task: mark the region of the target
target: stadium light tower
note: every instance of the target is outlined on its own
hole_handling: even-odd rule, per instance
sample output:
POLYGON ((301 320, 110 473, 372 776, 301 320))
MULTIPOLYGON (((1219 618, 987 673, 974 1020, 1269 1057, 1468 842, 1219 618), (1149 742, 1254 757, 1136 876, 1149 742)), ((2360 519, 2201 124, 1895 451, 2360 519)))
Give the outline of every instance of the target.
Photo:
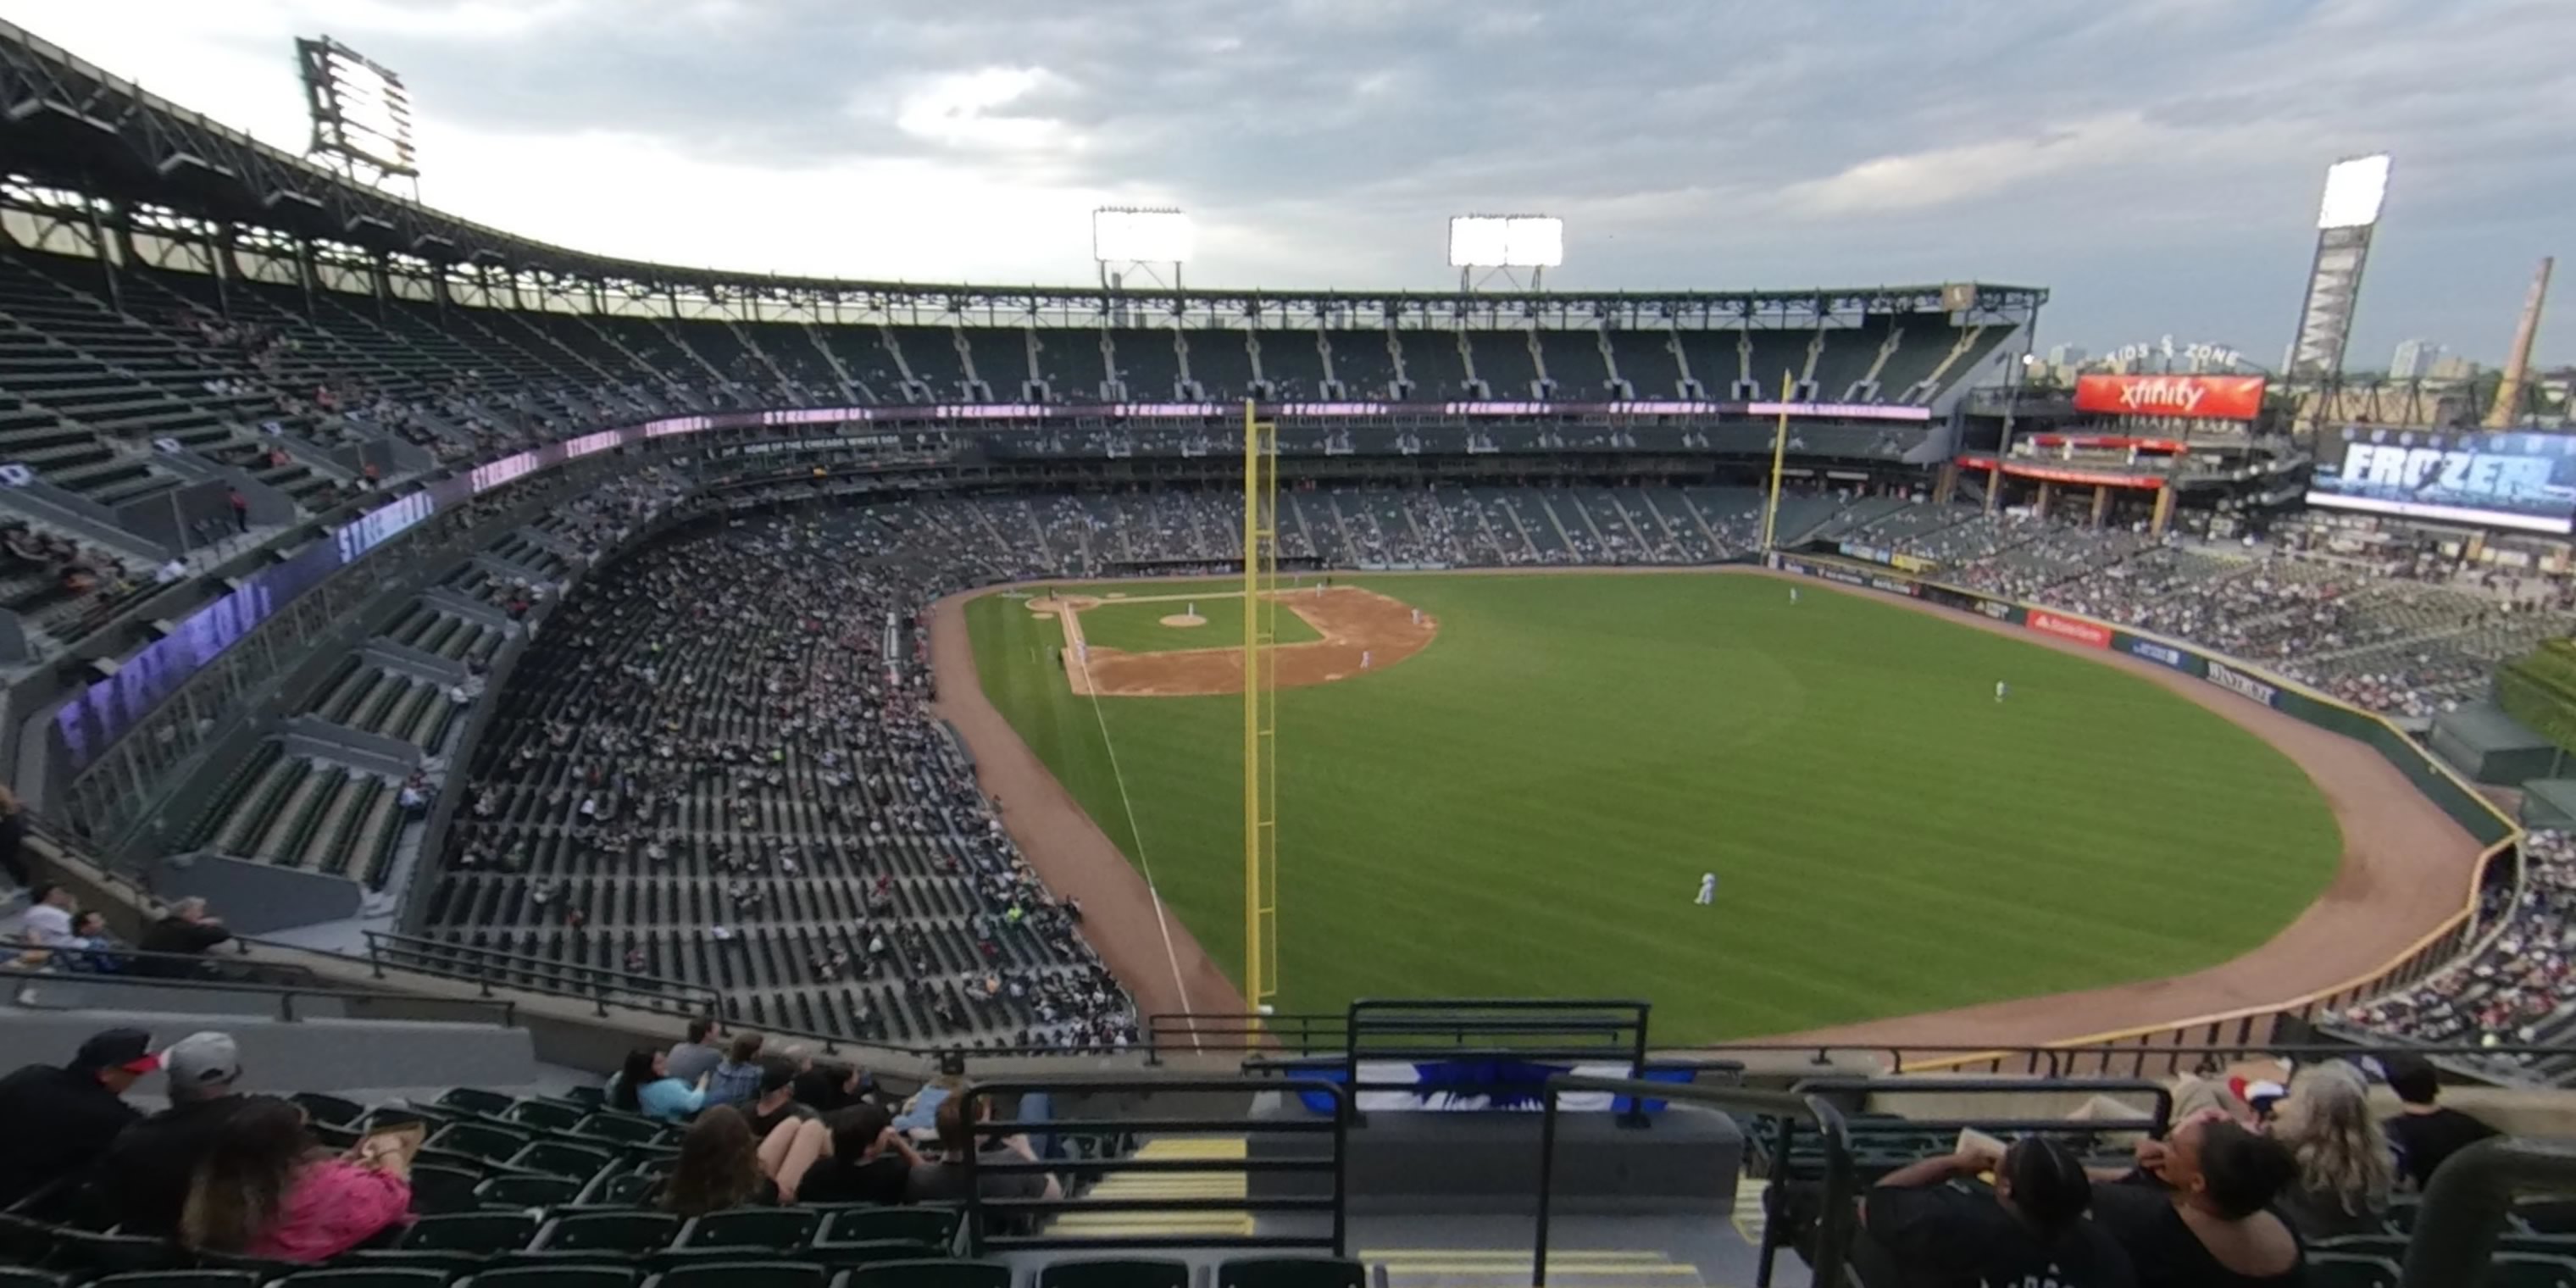
POLYGON ((315 38, 296 38, 295 48, 312 128, 307 154, 354 180, 382 188, 395 178, 406 180, 413 200, 418 198, 418 171, 409 99, 400 76, 325 35, 315 38))
POLYGON ((1176 209, 1119 206, 1095 208, 1092 215, 1093 253, 1105 292, 1121 289, 1129 279, 1140 275, 1175 291, 1183 289, 1182 266, 1194 252, 1194 227, 1188 214, 1176 209))
POLYGON ((1451 218, 1449 225, 1449 265, 1460 269, 1460 289, 1463 294, 1499 275, 1516 288, 1523 286, 1518 271, 1527 270, 1527 290, 1542 290, 1544 269, 1562 265, 1564 249, 1563 220, 1545 215, 1464 215, 1451 218))
POLYGON ((2328 170, 2318 221, 2319 234, 2298 328, 2283 374, 2288 381, 2331 384, 2340 377, 2372 235, 2380 215, 2390 171, 2390 157, 2385 153, 2336 161, 2328 170))

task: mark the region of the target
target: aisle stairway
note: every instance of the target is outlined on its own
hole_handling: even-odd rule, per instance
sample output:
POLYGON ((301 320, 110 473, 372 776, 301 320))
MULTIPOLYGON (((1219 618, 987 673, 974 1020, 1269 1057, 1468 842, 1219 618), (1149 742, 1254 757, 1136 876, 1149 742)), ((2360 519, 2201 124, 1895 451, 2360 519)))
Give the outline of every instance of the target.
MULTIPOLYGON (((1386 1288, 1530 1288, 1533 1266, 1529 1247, 1465 1249, 1362 1249, 1358 1255, 1363 1262, 1384 1267, 1386 1288)), ((1696 1264, 1675 1260, 1662 1251, 1564 1248, 1551 1250, 1548 1266, 1548 1288, 1704 1288, 1707 1282, 1696 1264)))
MULTIPOLYGON (((1108 1177, 1085 1194, 1092 1200, 1173 1199, 1245 1199, 1247 1178, 1240 1168, 1247 1151, 1245 1136, 1153 1139, 1142 1143, 1133 1157, 1148 1160, 1201 1160, 1225 1171, 1124 1173, 1108 1177)), ((1250 1236, 1254 1231, 1254 1219, 1248 1211, 1218 1211, 1073 1213, 1057 1219, 1047 1232, 1052 1236, 1101 1238, 1147 1236, 1177 1239, 1250 1236)))

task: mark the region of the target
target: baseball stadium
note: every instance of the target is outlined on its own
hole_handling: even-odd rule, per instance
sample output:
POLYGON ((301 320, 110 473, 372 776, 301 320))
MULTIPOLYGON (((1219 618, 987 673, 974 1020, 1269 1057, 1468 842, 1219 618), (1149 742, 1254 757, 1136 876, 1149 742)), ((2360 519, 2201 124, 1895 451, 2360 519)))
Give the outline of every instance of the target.
MULTIPOLYGON (((1967 280, 1846 288, 1586 292, 1542 286, 1565 230, 1536 216, 1453 223, 1457 291, 1227 290, 1116 278, 1063 288, 786 278, 620 259, 481 226, 388 188, 402 157, 354 139, 339 96, 401 80, 330 38, 296 42, 316 143, 295 156, 0 22, 0 665, 10 1067, 0 1086, 0 1288, 1749 1288, 1955 1284, 2576 1285, 2576 978, 2566 954, 2576 896, 2576 556, 2565 381, 2530 370, 2546 266, 2502 379, 2437 389, 2341 375, 2358 271, 2387 158, 2336 163, 2294 361, 2265 373, 2229 353, 2135 355, 2053 379, 2033 347, 2048 288, 1967 280)), ((1151 242, 1175 212, 1103 208, 1101 236, 1151 242)))

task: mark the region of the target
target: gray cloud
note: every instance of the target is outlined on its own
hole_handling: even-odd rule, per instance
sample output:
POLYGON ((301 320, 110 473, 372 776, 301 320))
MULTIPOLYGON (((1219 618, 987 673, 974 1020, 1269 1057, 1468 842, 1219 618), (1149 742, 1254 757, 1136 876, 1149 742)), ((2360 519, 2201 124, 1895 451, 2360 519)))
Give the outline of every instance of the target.
MULTIPOLYGON (((2290 333, 2322 166, 2338 155, 2383 148, 2398 154, 2396 183, 2363 311, 2360 362, 2417 333, 2490 358, 2501 348, 2533 260, 2563 246, 2576 175, 2564 162, 2576 131, 2576 7, 2559 0, 2282 0, 2140 0, 2115 7, 2067 0, 1900 6, 1877 0, 1093 0, 738 0, 732 3, 567 0, 538 37, 510 40, 338 23, 334 32, 404 72, 424 110, 488 131, 630 130, 706 158, 774 167, 899 158, 1167 197, 1198 214, 1208 250, 1196 281, 1280 285, 1436 285, 1441 217, 1460 210, 1546 209, 1570 219, 1566 287, 1778 286, 1975 277, 2050 285, 2057 293, 2043 335, 2101 346, 2164 333, 2231 342, 2271 360, 2290 333), (939 87, 990 69, 1043 71, 1034 90, 986 112, 1044 128, 1070 145, 1034 151, 904 128, 939 87)), ((2576 326, 2559 326, 2549 351, 2576 357, 2576 326)), ((941 268, 906 257, 916 279, 941 268)))

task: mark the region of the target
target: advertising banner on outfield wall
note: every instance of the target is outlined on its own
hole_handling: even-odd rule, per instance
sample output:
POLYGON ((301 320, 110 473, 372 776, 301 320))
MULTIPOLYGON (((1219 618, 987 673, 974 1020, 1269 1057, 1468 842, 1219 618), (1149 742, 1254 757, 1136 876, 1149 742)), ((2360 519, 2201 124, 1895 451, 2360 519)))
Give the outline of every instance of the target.
MULTIPOLYGON (((1926 602, 2078 640, 2167 667, 2283 712, 2303 722, 2363 742, 2375 750, 2482 844, 2495 844, 2512 834, 2512 824, 2469 788, 2441 769, 2431 753, 2399 730, 2360 710, 2283 685, 2251 669, 2182 645, 2109 628, 2091 622, 1934 582, 1917 582, 1910 593, 1926 602)), ((1812 577, 1894 591, 1899 578, 1807 559, 1774 555, 1772 567, 1812 577)))
POLYGON ((2205 674, 2204 662, 2200 655, 2156 640, 2141 637, 2125 632, 2115 632, 2112 647, 2118 651, 2198 678, 2205 674))
POLYGON ((2098 648, 2110 648, 2113 631, 2102 625, 2040 609, 2030 609, 2023 624, 2034 631, 2067 639, 2098 648))
POLYGON ((2079 375, 2074 405, 2078 410, 2119 415, 2241 420, 2254 420, 2260 413, 2266 382, 2263 376, 2182 376, 2087 374, 2079 375))

